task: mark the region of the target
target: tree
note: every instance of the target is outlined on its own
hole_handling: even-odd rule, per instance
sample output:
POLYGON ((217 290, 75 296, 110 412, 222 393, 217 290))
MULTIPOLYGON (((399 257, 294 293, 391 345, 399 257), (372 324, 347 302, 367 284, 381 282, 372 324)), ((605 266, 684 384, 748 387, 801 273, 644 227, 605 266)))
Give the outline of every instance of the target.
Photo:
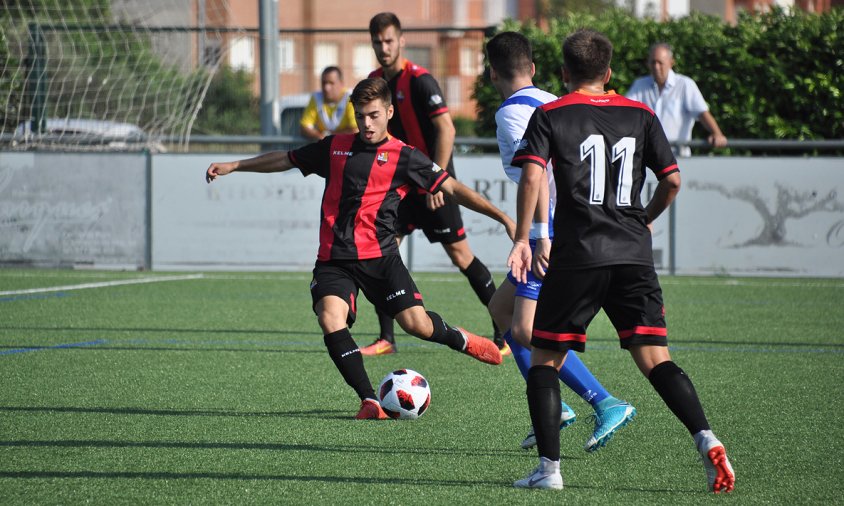
POLYGON ((252 75, 244 70, 234 70, 226 66, 220 69, 213 79, 206 95, 194 126, 194 132, 201 134, 224 134, 239 135, 260 134, 260 121, 259 98, 252 94, 252 75))

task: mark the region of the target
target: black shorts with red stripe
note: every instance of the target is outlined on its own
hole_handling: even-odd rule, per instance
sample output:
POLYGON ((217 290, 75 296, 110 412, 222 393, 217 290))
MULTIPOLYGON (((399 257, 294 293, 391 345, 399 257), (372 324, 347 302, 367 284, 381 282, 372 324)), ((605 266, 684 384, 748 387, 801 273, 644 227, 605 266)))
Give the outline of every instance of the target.
POLYGON ((389 255, 383 257, 365 260, 339 260, 317 261, 313 270, 313 278, 310 286, 313 308, 316 313, 316 302, 327 296, 336 296, 344 300, 349 306, 347 324, 351 327, 355 322, 357 310, 357 299, 359 291, 378 309, 392 317, 410 307, 423 305, 422 297, 407 269, 398 255, 389 255))
POLYGON ((581 352, 585 350, 587 327, 600 309, 604 310, 615 328, 619 337, 621 348, 626 349, 634 345, 652 345, 667 346, 667 334, 662 293, 658 278, 653 266, 637 265, 613 265, 596 268, 571 270, 551 270, 546 274, 537 304, 531 345, 539 348, 564 352, 570 349, 581 352))
POLYGON ((451 244, 467 238, 459 207, 459 206, 450 195, 444 195, 445 204, 432 212, 427 206, 426 194, 413 191, 408 194, 401 202, 398 209, 398 217, 396 225, 397 235, 402 236, 408 235, 417 229, 421 229, 430 243, 451 244))

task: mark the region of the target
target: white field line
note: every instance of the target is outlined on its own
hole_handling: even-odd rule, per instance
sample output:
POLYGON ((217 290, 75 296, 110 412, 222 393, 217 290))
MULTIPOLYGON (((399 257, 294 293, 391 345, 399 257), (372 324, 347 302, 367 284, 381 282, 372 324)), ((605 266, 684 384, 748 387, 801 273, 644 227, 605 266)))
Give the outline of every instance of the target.
POLYGON ((204 278, 203 274, 194 274, 190 275, 149 277, 143 278, 92 283, 48 287, 7 291, 0 291, 0 295, 19 295, 39 293, 76 290, 107 287, 126 285, 188 280, 204 278))

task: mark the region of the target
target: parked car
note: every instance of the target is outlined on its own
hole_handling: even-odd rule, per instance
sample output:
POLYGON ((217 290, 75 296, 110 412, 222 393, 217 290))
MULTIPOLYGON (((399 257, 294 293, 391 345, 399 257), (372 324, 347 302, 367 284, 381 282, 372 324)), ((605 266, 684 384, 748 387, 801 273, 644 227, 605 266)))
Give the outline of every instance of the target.
POLYGON ((31 122, 27 121, 18 125, 13 138, 13 144, 29 143, 38 140, 52 144, 66 144, 81 145, 119 150, 124 149, 139 149, 148 148, 157 152, 167 151, 160 142, 150 142, 148 134, 140 127, 133 124, 106 120, 59 118, 50 118, 46 120, 44 130, 37 133, 32 130, 31 122))

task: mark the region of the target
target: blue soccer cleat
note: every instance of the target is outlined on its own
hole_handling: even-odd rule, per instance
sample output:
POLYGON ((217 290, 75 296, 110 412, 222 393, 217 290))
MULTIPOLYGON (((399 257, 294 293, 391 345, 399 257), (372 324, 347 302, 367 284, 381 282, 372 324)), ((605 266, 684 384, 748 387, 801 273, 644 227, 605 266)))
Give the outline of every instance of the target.
MULTIPOLYGON (((561 401, 561 407, 562 409, 560 421, 560 430, 565 428, 574 423, 576 419, 576 415, 572 408, 565 403, 561 401)), ((521 449, 530 449, 536 445, 536 439, 533 427, 532 426, 528 434, 521 444, 521 449)))
POLYGON ((619 402, 600 411, 596 411, 593 415, 595 419, 595 428, 592 436, 588 439, 584 448, 588 452, 592 452, 596 451, 607 444, 617 430, 628 424, 636 414, 636 408, 624 401, 619 402))

